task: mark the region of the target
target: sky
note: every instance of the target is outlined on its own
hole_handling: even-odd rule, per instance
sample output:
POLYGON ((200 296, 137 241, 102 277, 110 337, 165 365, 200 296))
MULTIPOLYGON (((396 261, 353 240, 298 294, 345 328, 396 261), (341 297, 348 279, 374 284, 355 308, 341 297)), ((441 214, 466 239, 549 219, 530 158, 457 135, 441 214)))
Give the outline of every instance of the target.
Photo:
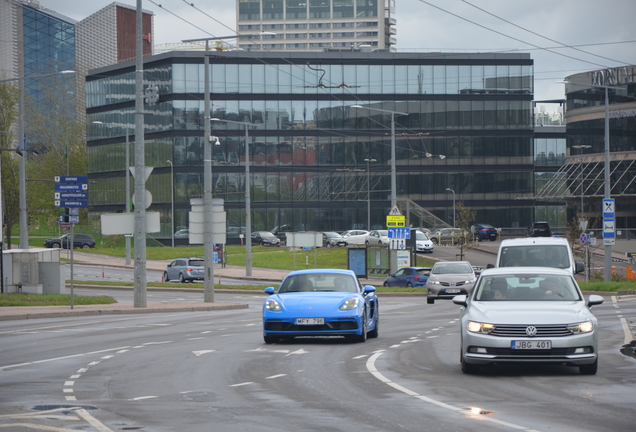
MULTIPOLYGON (((395 0, 397 52, 427 52, 435 49, 444 52, 529 52, 534 62, 535 86, 535 100, 564 99, 564 85, 558 83, 570 75, 588 71, 636 64, 636 0, 533 0, 395 0)), ((181 40, 232 35, 236 26, 236 0, 142 0, 143 8, 154 12, 155 44, 179 43, 181 40)), ((40 0, 40 5, 79 21, 110 4, 113 0, 40 0)), ((136 6, 136 0, 119 0, 120 3, 136 6)))

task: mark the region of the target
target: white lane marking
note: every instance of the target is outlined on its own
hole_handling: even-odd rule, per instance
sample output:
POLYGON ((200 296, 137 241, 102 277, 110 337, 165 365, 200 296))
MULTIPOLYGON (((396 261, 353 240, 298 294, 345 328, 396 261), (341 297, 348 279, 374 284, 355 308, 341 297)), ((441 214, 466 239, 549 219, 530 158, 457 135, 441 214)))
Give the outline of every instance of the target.
POLYGON ((106 360, 114 357, 114 355, 107 355, 109 356, 105 356, 100 359, 106 360))
MULTIPOLYGON (((24 366, 29 365, 49 362, 84 356, 95 354, 99 354, 116 350, 119 350, 126 347, 121 347, 117 348, 107 349, 104 350, 89 352, 54 358, 42 360, 37 360, 32 362, 28 362, 19 364, 3 366, 0 366, 0 370, 24 366)), ((80 369, 77 373, 81 373, 83 371, 87 371, 84 369, 80 369)))
POLYGON ((158 398, 158 396, 143 396, 141 397, 137 397, 129 400, 131 400, 135 401, 142 400, 158 398))
POLYGON ((142 345, 146 346, 151 345, 156 345, 172 343, 172 341, 163 341, 161 342, 151 342, 145 343, 142 345))
POLYGON ((254 384, 254 382, 243 382, 245 383, 241 383, 230 385, 230 387, 235 387, 244 386, 252 384, 254 384))
POLYGON ((185 340, 192 341, 206 339, 202 337, 197 337, 195 338, 189 338, 185 340))
POLYGON ((73 389, 69 389, 65 388, 64 390, 63 388, 63 393, 74 393, 74 390, 73 389))
POLYGON ((77 379, 81 377, 81 375, 80 374, 76 374, 69 377, 69 378, 73 379, 77 379))
POLYGON ((124 353, 130 350, 126 349, 125 349, 123 350, 117 351, 116 354, 119 354, 124 353))
POLYGON ((359 359, 364 358, 369 356, 367 355, 361 355, 359 356, 354 357, 351 359, 359 359))
POLYGON ((101 362, 99 361, 94 361, 90 363, 87 364, 90 366, 94 366, 99 364, 101 362))
POLYGON ((72 386, 74 385, 74 381, 65 381, 64 386, 72 386))
POLYGON ((279 375, 275 375, 264 378, 266 379, 273 379, 285 376, 288 374, 277 374, 279 375))
POLYGON ((198 356, 209 353, 215 352, 215 350, 202 350, 200 351, 191 351, 197 356, 198 356))
POLYGON ((630 330, 626 319, 624 318, 620 318, 621 323, 624 333, 624 342, 625 344, 629 344, 632 340, 632 338, 630 330))
POLYGON ((77 398, 74 396, 67 396, 66 395, 65 400, 70 401, 77 401, 77 398))
POLYGON ((301 348, 301 349, 288 353, 286 356, 293 355, 306 354, 310 352, 305 350, 301 348))
POLYGON ((205 334, 213 332, 211 331, 205 331, 201 332, 201 334, 205 334))
POLYGON ((91 415, 84 409, 75 410, 79 415, 99 432, 114 432, 107 427, 102 423, 91 415))
POLYGON ((375 365, 375 361, 384 353, 375 353, 366 361, 366 366, 370 373, 380 381, 399 391, 428 403, 433 404, 445 409, 453 411, 459 414, 464 413, 466 417, 481 421, 488 421, 517 430, 524 430, 530 432, 540 432, 533 429, 484 416, 476 416, 472 411, 457 407, 431 398, 417 393, 393 382, 378 371, 375 365))
POLYGON ((260 352, 258 351, 262 352, 267 351, 267 349, 260 347, 257 348, 249 350, 245 350, 244 352, 260 352))

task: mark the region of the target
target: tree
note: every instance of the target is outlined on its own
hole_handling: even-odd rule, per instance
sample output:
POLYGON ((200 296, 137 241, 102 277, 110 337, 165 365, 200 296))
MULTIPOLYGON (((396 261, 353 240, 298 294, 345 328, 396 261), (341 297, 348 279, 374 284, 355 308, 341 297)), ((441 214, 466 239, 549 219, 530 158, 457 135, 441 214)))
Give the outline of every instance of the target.
POLYGON ((465 248, 470 247, 468 244, 468 240, 470 237, 470 225, 474 220, 476 216, 476 211, 471 210, 469 207, 464 206, 463 202, 457 202, 455 208, 456 217, 455 226, 458 228, 462 229, 463 237, 463 241, 460 242, 460 255, 459 253, 460 260, 463 260, 465 248))
MULTIPOLYGON (((7 151, 0 151, 0 167, 2 191, 2 199, 4 202, 4 217, 2 221, 3 230, 5 230, 8 248, 11 248, 11 233, 13 225, 19 220, 19 175, 18 154, 7 151)), ((8 83, 0 83, 0 148, 8 150, 15 146, 14 136, 11 131, 11 127, 16 121, 18 114, 17 103, 18 105, 18 89, 14 84, 8 83)))

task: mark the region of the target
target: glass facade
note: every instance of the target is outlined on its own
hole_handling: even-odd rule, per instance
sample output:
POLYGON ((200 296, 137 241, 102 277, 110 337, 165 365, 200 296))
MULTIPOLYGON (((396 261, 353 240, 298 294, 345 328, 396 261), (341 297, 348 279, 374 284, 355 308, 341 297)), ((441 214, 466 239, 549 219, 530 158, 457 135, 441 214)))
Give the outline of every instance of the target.
MULTIPOLYGON (((259 53, 259 57, 239 52, 228 52, 210 61, 211 118, 250 123, 248 142, 253 230, 269 230, 285 223, 299 230, 344 230, 367 221, 367 199, 371 199, 371 225, 383 226, 390 207, 391 116, 376 109, 409 113, 395 116, 396 139, 397 197, 407 198, 448 222, 452 216, 452 200, 445 188, 452 188, 460 201, 477 212, 478 219, 501 227, 524 227, 535 219, 532 203, 517 198, 533 196, 536 180, 535 166, 541 155, 561 154, 565 143, 548 139, 540 149, 534 149, 532 107, 533 65, 528 55, 473 55, 444 57, 437 54, 383 54, 374 58, 366 53, 347 53, 347 58, 325 52, 322 58, 300 53, 259 53), (377 160, 368 167, 365 159, 377 160)), ((170 236, 170 190, 175 187, 175 226, 187 225, 190 198, 201 198, 203 190, 204 69, 200 52, 145 59, 146 84, 160 86, 160 102, 147 108, 145 156, 146 164, 155 168, 145 187, 154 195, 150 211, 162 212, 162 236, 170 236), (172 184, 168 159, 174 163, 174 180, 172 184)), ((125 132, 134 133, 134 73, 115 65, 87 78, 88 168, 91 179, 91 212, 124 210, 125 132)), ((221 146, 213 146, 213 196, 225 199, 228 225, 244 226, 245 162, 245 126, 213 120, 212 135, 219 137, 221 146)))

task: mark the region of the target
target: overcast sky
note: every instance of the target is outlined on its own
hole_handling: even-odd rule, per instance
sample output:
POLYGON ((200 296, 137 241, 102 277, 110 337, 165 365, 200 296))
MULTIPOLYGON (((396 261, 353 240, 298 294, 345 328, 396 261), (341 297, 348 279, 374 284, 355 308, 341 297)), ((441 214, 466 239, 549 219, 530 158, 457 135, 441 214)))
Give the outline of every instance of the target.
MULTIPOLYGON (((598 69, 636 64, 636 0, 533 0, 396 0, 397 52, 440 50, 444 52, 512 52, 528 52, 534 60, 535 100, 564 98, 563 85, 556 83, 568 75, 598 69)), ((154 0, 143 0, 143 8, 155 13, 155 44, 176 43, 185 39, 232 35, 235 29, 236 17, 235 0, 154 0), (200 11, 191 7, 192 2, 200 11)), ((79 21, 111 3, 111 0, 40 0, 41 5, 79 21)), ((121 4, 137 5, 135 0, 119 0, 121 4)))

